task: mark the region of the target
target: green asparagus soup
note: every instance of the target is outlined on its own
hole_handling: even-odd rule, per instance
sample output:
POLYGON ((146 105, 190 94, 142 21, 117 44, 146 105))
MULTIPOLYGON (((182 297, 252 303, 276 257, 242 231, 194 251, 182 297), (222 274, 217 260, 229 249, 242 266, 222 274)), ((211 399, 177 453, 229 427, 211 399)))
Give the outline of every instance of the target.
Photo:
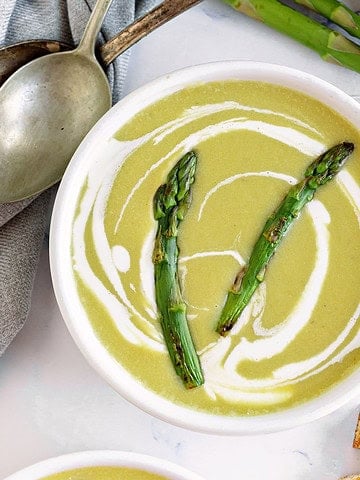
POLYGON ((44 478, 41 480, 169 480, 168 477, 164 477, 156 474, 137 469, 122 467, 90 467, 88 468, 81 468, 58 473, 44 478))
POLYGON ((225 81, 220 83, 197 84, 177 92, 141 111, 123 127, 99 145, 79 198, 73 225, 72 247, 74 276, 82 308, 99 340, 125 369, 148 389, 173 402, 194 409, 226 415, 254 415, 284 409, 320 395, 356 369, 360 359, 359 303, 360 273, 359 209, 360 205, 360 134, 348 121, 326 106, 299 92, 266 83, 246 81, 225 81), (152 257, 156 227, 152 206, 154 194, 173 166, 183 154, 194 148, 199 157, 190 207, 179 228, 179 279, 186 304, 188 321, 206 381, 203 386, 188 391, 175 373, 164 344, 154 298, 154 272, 152 257), (317 191, 315 197, 301 212, 270 262, 264 279, 230 333, 225 337, 218 336, 215 329, 228 290, 241 266, 245 265, 264 224, 292 185, 303 179, 306 168, 315 158, 332 146, 346 140, 355 144, 355 151, 337 176, 317 191))

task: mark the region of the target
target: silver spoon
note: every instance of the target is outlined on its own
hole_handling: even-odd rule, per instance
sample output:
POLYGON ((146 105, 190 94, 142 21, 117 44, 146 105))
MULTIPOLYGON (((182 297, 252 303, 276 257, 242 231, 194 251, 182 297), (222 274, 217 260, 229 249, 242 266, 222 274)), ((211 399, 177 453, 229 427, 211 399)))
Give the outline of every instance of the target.
POLYGON ((56 53, 34 60, 17 71, 4 83, 0 90, 0 202, 9 202, 29 196, 42 190, 60 179, 66 164, 85 135, 99 118, 107 111, 111 104, 111 95, 106 75, 96 60, 94 52, 96 38, 104 18, 112 0, 98 0, 92 13, 79 46, 73 52, 56 53))
MULTIPOLYGON (((0 113, 5 121, 0 124, 0 203, 20 200, 43 190, 58 181, 73 153, 87 132, 96 121, 110 107, 109 91, 104 87, 103 77, 93 53, 95 39, 110 2, 101 2, 104 8, 96 13, 95 9, 101 9, 98 1, 79 47, 70 53, 51 55, 47 54, 72 48, 54 40, 24 42, 0 49, 0 85, 21 66, 40 56, 47 56, 32 62, 9 78, 0 90, 0 113), (64 76, 69 69, 72 77, 65 80, 68 87, 64 87, 64 76), (46 70, 56 68, 56 74, 51 73, 50 78, 46 78, 46 70), (44 60, 53 62, 53 57, 57 58, 55 68, 44 60), (66 73, 63 68, 64 56, 66 59, 66 73), (100 103, 98 96, 97 89, 102 92, 100 103), (89 78, 91 73, 93 69, 95 78, 89 78), (60 95, 64 95, 65 103, 60 95)), ((157 7, 118 34, 99 49, 99 61, 106 67, 119 55, 153 30, 202 0, 166 0, 157 7)))

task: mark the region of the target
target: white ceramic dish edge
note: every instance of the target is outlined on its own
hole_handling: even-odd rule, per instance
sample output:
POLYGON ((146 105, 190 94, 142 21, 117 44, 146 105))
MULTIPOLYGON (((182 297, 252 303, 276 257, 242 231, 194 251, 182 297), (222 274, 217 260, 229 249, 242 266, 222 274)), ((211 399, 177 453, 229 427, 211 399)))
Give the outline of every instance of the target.
POLYGON ((176 464, 155 457, 131 452, 105 450, 103 451, 87 451, 74 453, 60 456, 39 462, 20 471, 11 475, 3 480, 40 480, 47 476, 73 469, 88 467, 124 467, 142 469, 148 472, 169 477, 172 480, 204 480, 200 476, 185 469, 176 464))
POLYGON ((147 390, 131 377, 110 355, 96 337, 88 322, 81 318, 81 306, 73 294, 74 282, 71 272, 70 240, 72 211, 67 210, 68 201, 78 195, 80 185, 77 179, 77 174, 81 174, 82 158, 89 158, 97 137, 108 138, 135 113, 169 94, 194 83, 226 79, 259 80, 286 86, 314 97, 336 110, 360 129, 360 104, 339 89, 316 77, 291 68, 263 63, 243 61, 227 61, 199 65, 183 69, 161 77, 138 89, 119 102, 100 120, 86 137, 75 154, 65 174, 56 199, 51 226, 50 243, 50 262, 55 294, 64 319, 75 341, 89 362, 123 397, 146 412, 175 425, 206 433, 238 435, 264 433, 286 429, 312 421, 332 412, 360 394, 360 371, 355 372, 335 387, 321 396, 304 404, 272 414, 249 417, 230 417, 218 416, 196 411, 174 404, 147 390), (118 123, 113 123, 115 116, 118 123))

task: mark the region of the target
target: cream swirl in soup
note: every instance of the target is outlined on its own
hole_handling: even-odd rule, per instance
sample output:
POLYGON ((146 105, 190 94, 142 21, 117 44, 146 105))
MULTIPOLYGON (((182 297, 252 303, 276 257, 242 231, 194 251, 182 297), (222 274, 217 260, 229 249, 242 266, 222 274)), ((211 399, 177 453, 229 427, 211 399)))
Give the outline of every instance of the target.
POLYGON ((359 363, 360 333, 359 329, 360 255, 359 227, 360 193, 359 133, 339 114, 304 94, 271 84, 245 81, 227 81, 219 83, 198 84, 173 94, 143 110, 110 138, 99 145, 80 196, 73 226, 73 267, 80 298, 95 332, 109 351, 128 371, 148 388, 177 403, 197 409, 225 414, 255 414, 278 410, 315 397, 352 372, 359 363), (152 197, 176 161, 190 149, 195 149, 199 157, 191 207, 181 225, 179 237, 181 285, 188 308, 188 320, 205 376, 205 386, 187 392, 174 372, 166 351, 156 312, 152 252, 156 226, 152 212, 152 197), (262 227, 291 185, 303 178, 306 167, 326 149, 344 140, 355 142, 355 152, 337 178, 320 189, 295 222, 270 263, 264 281, 228 336, 223 338, 214 332, 228 290, 239 267, 246 263, 262 227))

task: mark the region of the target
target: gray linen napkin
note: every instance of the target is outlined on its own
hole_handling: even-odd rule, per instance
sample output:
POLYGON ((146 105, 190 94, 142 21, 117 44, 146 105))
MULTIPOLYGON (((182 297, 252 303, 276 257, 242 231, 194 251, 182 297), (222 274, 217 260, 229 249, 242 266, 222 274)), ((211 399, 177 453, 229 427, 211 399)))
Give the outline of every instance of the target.
MULTIPOLYGON (((46 228, 51 194, 50 190, 37 197, 16 203, 0 205, 0 355, 2 354, 25 322, 30 307, 32 287, 46 228)), ((53 39, 77 45, 81 37, 95 0, 0 0, 0 46, 31 39, 53 39)), ((109 39, 133 21, 135 17, 140 16, 157 4, 158 0, 114 0, 109 10, 99 37, 101 43, 109 39)), ((107 72, 111 86, 114 104, 121 96, 128 60, 128 52, 122 55, 109 67, 107 72)))

